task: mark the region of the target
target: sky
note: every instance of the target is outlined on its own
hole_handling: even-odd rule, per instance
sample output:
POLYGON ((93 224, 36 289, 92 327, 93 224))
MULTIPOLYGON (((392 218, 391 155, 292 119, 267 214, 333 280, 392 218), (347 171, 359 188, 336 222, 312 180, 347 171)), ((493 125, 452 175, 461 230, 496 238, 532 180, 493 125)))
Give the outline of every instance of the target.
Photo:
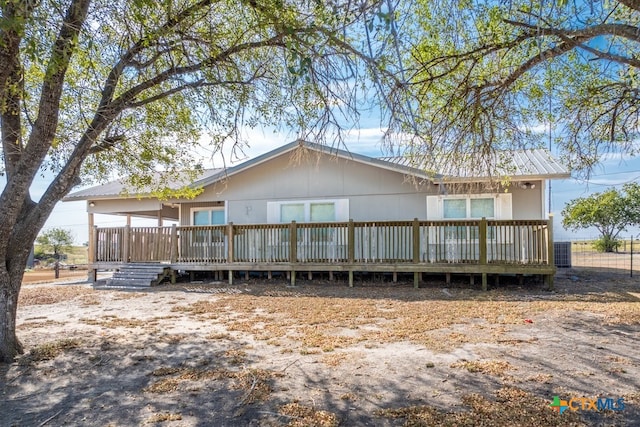
MULTIPOLYGON (((561 212, 567 202, 578 197, 582 197, 611 188, 621 188, 624 183, 637 181, 640 177, 640 158, 622 157, 618 155, 610 155, 602 158, 601 162, 594 170, 588 181, 575 179, 552 180, 552 193, 551 210, 554 216, 554 237, 556 241, 597 238, 598 232, 593 228, 575 232, 563 229, 561 222, 561 212)), ((71 230, 76 244, 83 244, 88 241, 88 218, 86 212, 86 202, 59 202, 45 225, 44 230, 56 227, 71 230)), ((244 149, 245 156, 230 164, 227 159, 227 165, 234 165, 274 149, 295 139, 295 135, 253 130, 248 133, 249 146, 244 149)), ((373 127, 352 131, 347 137, 346 148, 355 153, 376 157, 386 154, 382 145, 382 132, 377 128, 373 127)), ((125 217, 110 215, 95 215, 95 225, 108 227, 125 225, 125 217)), ((39 178, 32 187, 33 198, 37 198, 46 190, 47 181, 39 178)), ((211 153, 202 153, 203 157, 208 160, 206 167, 220 167, 222 163, 221 157, 217 155, 212 157, 211 153)), ((132 226, 155 225, 155 220, 132 218, 132 226)), ((624 238, 639 237, 640 229, 632 228, 620 235, 624 238)), ((229 160, 229 151, 227 146, 226 156, 229 160)), ((0 186, 5 183, 0 180, 0 186)))

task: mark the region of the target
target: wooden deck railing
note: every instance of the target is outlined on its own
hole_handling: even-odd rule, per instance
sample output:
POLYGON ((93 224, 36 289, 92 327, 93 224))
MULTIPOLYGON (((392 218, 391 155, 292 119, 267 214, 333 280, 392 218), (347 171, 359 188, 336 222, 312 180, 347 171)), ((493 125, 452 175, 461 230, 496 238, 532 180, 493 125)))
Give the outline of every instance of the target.
POLYGON ((204 226, 95 228, 93 235, 94 261, 106 263, 154 261, 189 264, 276 263, 389 264, 418 264, 423 263, 446 264, 478 264, 551 265, 553 250, 550 220, 468 220, 422 221, 416 219, 412 221, 383 221, 319 223, 263 224, 204 226))

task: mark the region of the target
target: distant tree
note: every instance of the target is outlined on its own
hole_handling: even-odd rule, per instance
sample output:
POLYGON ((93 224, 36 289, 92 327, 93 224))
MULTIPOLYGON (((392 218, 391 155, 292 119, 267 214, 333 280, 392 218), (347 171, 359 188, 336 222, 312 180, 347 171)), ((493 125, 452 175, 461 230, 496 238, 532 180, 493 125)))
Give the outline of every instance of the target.
POLYGON ((627 226, 640 223, 640 185, 635 183, 625 185, 621 191, 610 189, 601 193, 596 193, 584 198, 579 198, 569 201, 562 212, 563 218, 563 227, 574 230, 595 227, 600 232, 601 236, 595 243, 595 248, 600 251, 607 252, 612 252, 617 249, 619 245, 618 236, 620 232, 625 231, 627 226))
POLYGON ((53 252, 55 263, 55 278, 59 278, 59 262, 61 257, 66 251, 70 250, 73 244, 73 236, 71 231, 60 228, 52 228, 39 235, 36 239, 36 243, 45 249, 53 252))

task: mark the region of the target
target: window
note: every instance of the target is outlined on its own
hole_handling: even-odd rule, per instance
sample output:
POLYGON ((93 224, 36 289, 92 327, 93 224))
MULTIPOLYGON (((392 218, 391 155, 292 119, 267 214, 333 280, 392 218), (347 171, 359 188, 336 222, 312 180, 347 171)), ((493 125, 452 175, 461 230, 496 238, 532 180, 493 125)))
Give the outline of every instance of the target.
MULTIPOLYGON (((222 225, 226 223, 225 218, 225 212, 223 207, 204 207, 200 208, 191 208, 191 223, 195 226, 199 226, 222 225)), ((206 245, 215 242, 222 242, 224 239, 224 232, 220 230, 202 229, 192 230, 192 234, 191 238, 193 243, 206 245)))
POLYGON ((310 222, 334 222, 336 218, 335 211, 335 203, 331 202, 332 203, 310 203, 310 222))
POLYGON ((294 221, 299 222, 305 222, 305 205, 301 203, 293 203, 289 204, 282 204, 280 207, 280 222, 290 222, 294 221))
POLYGON ((306 223, 313 222, 325 222, 348 221, 349 217, 349 203, 348 199, 337 199, 333 200, 320 200, 280 201, 267 203, 267 223, 288 223, 293 221, 306 223))
POLYGON ((223 208, 193 208, 192 211, 192 225, 220 225, 225 224, 225 214, 223 208))
MULTIPOLYGON (((483 218, 490 219, 511 219, 512 215, 511 194, 507 193, 502 193, 498 194, 457 195, 447 196, 427 196, 427 218, 433 220, 451 219, 454 220, 458 219, 462 220, 466 219, 475 220, 483 218)), ((451 226, 445 228, 445 234, 447 239, 478 239, 478 234, 477 227, 469 226, 451 226)), ((487 230, 489 239, 493 239, 495 235, 495 230, 493 226, 487 230)))
POLYGON ((443 199, 443 219, 466 219, 495 218, 495 197, 490 198, 461 198, 443 199))
MULTIPOLYGON (((324 223, 340 221, 348 221, 349 216, 348 209, 348 199, 338 199, 334 200, 311 200, 289 201, 268 202, 267 207, 267 219, 269 223, 288 223, 295 221, 298 223, 324 223)), ((328 242, 333 240, 333 233, 328 227, 306 227, 303 229, 298 229, 298 241, 328 242)), ((283 230, 280 237, 281 241, 289 241, 289 230, 283 230)))
POLYGON ((510 193, 500 193, 498 194, 456 195, 448 196, 427 196, 427 219, 431 220, 452 219, 478 219, 482 218, 493 219, 512 219, 512 206, 510 193))

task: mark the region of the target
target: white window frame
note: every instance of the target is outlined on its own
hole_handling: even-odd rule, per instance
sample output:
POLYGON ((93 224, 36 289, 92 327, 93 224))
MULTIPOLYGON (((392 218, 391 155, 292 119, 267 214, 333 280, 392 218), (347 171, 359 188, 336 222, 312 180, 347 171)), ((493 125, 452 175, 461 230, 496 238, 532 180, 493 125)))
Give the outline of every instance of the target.
MULTIPOLYGON (((205 206, 201 207, 191 207, 190 210, 190 222, 191 226, 195 226, 194 222, 194 216, 195 212, 202 211, 223 211, 224 215, 224 220, 223 224, 217 224, 215 225, 220 225, 227 224, 227 213, 226 206, 205 206)), ((213 224, 208 224, 211 225, 213 224)))
POLYGON ((308 200, 292 200, 268 202, 267 205, 267 223, 281 223, 281 206, 289 204, 304 204, 304 215, 305 217, 303 222, 308 223, 318 221, 311 221, 311 204, 323 204, 334 203, 335 217, 333 222, 345 222, 349 220, 349 199, 310 199, 308 200))
MULTIPOLYGON (((494 199, 494 216, 486 219, 512 219, 512 197, 511 193, 481 193, 477 194, 427 196, 427 219, 432 220, 445 220, 443 206, 445 200, 464 199, 467 201, 466 206, 467 218, 455 218, 462 220, 469 220, 482 219, 470 216, 470 209, 471 199, 486 199, 490 198, 494 199)), ((455 220, 454 218, 446 218, 448 219, 455 220)))
MULTIPOLYGON (((467 220, 478 220, 483 218, 470 217, 470 204, 471 199, 481 199, 494 198, 494 217, 485 217, 486 219, 507 220, 512 219, 512 197, 511 193, 479 193, 477 194, 445 195, 433 196, 427 196, 427 219, 431 220, 454 221, 458 220, 462 221, 467 220), (467 218, 444 218, 444 200, 456 200, 465 199, 467 202, 466 206, 467 218)), ((470 241, 478 241, 477 237, 471 236, 468 230, 466 238, 470 241)), ((495 239, 489 234, 488 239, 491 240, 495 239)), ((512 241, 511 237, 507 237, 507 241, 512 241)))

